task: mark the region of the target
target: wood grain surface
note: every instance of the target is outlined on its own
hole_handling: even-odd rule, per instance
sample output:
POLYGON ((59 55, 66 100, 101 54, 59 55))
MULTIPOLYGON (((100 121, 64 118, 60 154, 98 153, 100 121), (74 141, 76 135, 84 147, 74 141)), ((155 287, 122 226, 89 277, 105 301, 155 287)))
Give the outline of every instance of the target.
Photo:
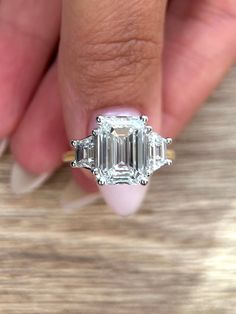
POLYGON ((163 169, 154 178, 148 195, 139 213, 126 219, 116 216, 102 201, 92 206, 68 213, 61 209, 59 205, 60 194, 69 178, 69 172, 66 166, 38 191, 28 196, 18 197, 12 194, 9 187, 9 177, 12 161, 9 154, 3 157, 0 163, 0 313, 9 314, 77 313, 92 314, 185 314, 189 313, 216 314, 236 313, 236 68, 226 79, 222 86, 212 97, 174 145, 177 152, 177 159, 174 166, 163 169))

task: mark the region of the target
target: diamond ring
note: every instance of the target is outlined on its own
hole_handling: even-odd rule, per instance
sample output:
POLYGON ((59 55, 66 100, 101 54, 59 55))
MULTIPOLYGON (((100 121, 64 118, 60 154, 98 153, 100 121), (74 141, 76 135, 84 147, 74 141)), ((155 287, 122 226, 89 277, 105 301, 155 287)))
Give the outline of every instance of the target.
POLYGON ((81 140, 74 140, 70 143, 75 150, 65 154, 64 159, 65 162, 71 161, 72 168, 85 168, 90 170, 95 175, 99 185, 130 184, 128 185, 138 184, 147 185, 149 176, 164 165, 170 165, 174 156, 174 152, 167 149, 167 145, 172 143, 172 139, 168 138, 164 138, 152 130, 151 126, 147 125, 148 119, 146 116, 135 117, 131 116, 99 116, 96 118, 97 124, 97 128, 93 130, 91 135, 81 140))

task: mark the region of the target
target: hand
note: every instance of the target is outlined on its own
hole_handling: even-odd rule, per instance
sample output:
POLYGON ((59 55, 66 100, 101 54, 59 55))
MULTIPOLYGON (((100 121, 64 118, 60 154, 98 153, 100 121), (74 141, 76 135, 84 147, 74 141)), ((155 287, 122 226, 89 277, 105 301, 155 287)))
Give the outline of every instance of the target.
MULTIPOLYGON (((13 168, 12 177, 12 186, 18 193, 32 190, 42 184, 54 170, 60 166, 62 155, 68 148, 68 139, 86 137, 90 132, 91 124, 97 113, 106 112, 139 112, 147 115, 152 126, 164 136, 176 137, 204 101, 218 84, 235 61, 236 55, 236 4, 234 0, 204 0, 200 1, 178 0, 165 1, 161 0, 118 0, 67 0, 63 1, 61 21, 61 3, 57 0, 39 0, 34 2, 30 0, 12 1, 2 0, 0 4, 0 138, 10 139, 12 152, 17 163, 13 168), (57 80, 57 68, 59 68, 59 87, 57 80), (60 34, 59 55, 57 53, 60 34)), ((145 193, 145 188, 134 186, 101 187, 102 195, 115 211, 121 214, 128 214, 137 210, 145 193)), ((82 171, 78 171, 73 175, 82 187, 91 193, 97 189, 93 179, 82 171)))

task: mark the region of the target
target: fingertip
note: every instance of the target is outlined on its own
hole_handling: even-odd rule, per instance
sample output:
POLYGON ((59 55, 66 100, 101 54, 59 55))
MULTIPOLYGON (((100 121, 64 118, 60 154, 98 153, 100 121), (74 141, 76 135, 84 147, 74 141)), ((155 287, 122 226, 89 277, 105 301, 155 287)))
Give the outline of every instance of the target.
POLYGON ((111 208, 115 213, 121 216, 128 216, 138 211, 144 199, 147 192, 147 186, 131 185, 130 186, 124 185, 116 185, 112 186, 106 186, 98 187, 103 197, 106 202, 111 208))

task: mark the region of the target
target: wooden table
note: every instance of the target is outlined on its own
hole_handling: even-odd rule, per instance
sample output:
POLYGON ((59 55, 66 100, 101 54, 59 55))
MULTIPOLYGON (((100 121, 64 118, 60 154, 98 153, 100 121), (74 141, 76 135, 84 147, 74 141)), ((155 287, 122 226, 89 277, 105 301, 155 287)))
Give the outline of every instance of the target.
POLYGON ((58 201, 62 190, 68 179, 68 169, 64 168, 51 179, 43 188, 29 196, 19 197, 12 195, 9 186, 9 175, 12 161, 9 155, 5 156, 0 163, 0 313, 7 314, 79 313, 114 314, 198 314, 236 314, 236 68, 225 81, 220 90, 216 92, 175 144, 177 159, 173 167, 168 167, 160 171, 154 178, 147 198, 141 211, 134 216, 124 219, 114 215, 102 201, 92 206, 69 213, 61 209, 58 201))

